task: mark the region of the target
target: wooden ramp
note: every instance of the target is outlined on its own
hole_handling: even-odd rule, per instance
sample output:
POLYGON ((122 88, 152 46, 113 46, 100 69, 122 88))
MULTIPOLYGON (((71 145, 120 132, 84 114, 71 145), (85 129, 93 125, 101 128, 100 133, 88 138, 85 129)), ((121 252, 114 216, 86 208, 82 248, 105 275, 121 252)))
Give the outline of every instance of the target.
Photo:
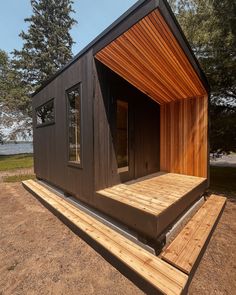
POLYGON ((195 265, 200 258, 203 251, 208 242, 220 216, 226 202, 226 198, 214 195, 211 195, 209 198, 192 218, 178 235, 175 239, 166 249, 162 254, 163 259, 184 272, 189 275, 192 270, 193 270, 195 265))
POLYGON ((134 272, 144 279, 157 290, 162 294, 182 294, 187 283, 188 276, 166 262, 143 249, 136 244, 97 220, 71 204, 64 199, 53 193, 49 190, 35 181, 31 180, 23 181, 23 185, 30 191, 45 203, 62 215, 97 243, 108 251, 134 272))

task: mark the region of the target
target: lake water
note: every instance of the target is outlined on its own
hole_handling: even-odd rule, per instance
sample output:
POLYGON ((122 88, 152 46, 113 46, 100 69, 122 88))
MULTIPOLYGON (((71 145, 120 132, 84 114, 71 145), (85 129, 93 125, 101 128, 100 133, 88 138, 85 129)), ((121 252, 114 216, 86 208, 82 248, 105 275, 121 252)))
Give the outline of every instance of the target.
POLYGON ((33 153, 33 143, 16 143, 18 144, 13 143, 9 143, 7 144, 0 144, 0 155, 9 155, 16 154, 29 153, 33 153))

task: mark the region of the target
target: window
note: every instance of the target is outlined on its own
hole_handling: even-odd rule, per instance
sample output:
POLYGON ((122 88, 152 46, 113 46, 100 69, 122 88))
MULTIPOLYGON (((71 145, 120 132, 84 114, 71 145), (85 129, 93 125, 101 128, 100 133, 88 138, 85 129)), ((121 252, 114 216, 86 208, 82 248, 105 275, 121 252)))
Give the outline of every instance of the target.
POLYGON ((117 156, 118 168, 118 172, 123 172, 128 171, 129 162, 128 155, 128 103, 124 101, 118 100, 117 101, 117 117, 116 121, 117 127, 117 156))
POLYGON ((36 120, 37 127, 43 126, 51 124, 55 122, 54 105, 54 99, 51 100, 42 105, 37 108, 36 109, 36 120))
POLYGON ((68 141, 69 147, 69 161, 77 164, 81 164, 81 93, 80 88, 81 90, 80 84, 79 84, 68 90, 67 89, 68 111, 68 129, 69 143, 68 141))

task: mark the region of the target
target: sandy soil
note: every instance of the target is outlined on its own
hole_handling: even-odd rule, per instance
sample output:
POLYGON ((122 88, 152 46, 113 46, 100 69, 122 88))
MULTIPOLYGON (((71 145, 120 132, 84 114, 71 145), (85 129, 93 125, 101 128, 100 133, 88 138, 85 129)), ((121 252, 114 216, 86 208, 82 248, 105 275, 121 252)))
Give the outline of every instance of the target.
MULTIPOLYGON (((0 295, 17 294, 61 294, 66 295, 81 294, 133 294, 138 295, 144 293, 122 275, 81 239, 73 233, 51 213, 38 202, 32 195, 25 191, 20 184, 10 184, 0 183, 0 295)), ((235 294, 236 285, 236 203, 233 199, 228 202, 224 213, 192 282, 189 289, 189 294, 231 294, 235 294)))

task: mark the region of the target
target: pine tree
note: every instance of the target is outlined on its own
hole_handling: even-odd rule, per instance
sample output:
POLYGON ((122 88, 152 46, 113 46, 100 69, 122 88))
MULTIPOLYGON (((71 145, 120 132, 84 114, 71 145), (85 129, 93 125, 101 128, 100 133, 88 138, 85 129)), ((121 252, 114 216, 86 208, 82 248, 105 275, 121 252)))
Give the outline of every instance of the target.
POLYGON ((0 49, 0 136, 3 141, 3 131, 7 128, 12 129, 7 139, 16 139, 18 134, 22 136, 20 137, 25 137, 31 133, 32 126, 31 113, 31 105, 29 96, 30 88, 25 83, 22 78, 21 73, 15 70, 12 64, 11 60, 6 52, 0 49))
POLYGON ((73 43, 74 43, 70 34, 71 27, 77 22, 70 16, 74 11, 72 8, 73 0, 31 0, 33 14, 30 18, 26 18, 25 22, 29 23, 29 28, 27 32, 22 31, 20 35, 24 42, 22 50, 14 50, 14 62, 15 66, 22 74, 24 80, 34 88, 38 86, 51 76, 71 59, 72 55, 71 51, 73 43))
POLYGON ((73 44, 72 38, 69 31, 76 22, 71 16, 74 11, 72 8, 73 0, 31 0, 33 15, 24 21, 30 24, 27 32, 22 31, 20 35, 24 42, 21 50, 14 50, 12 61, 5 52, 0 51, 0 131, 6 127, 11 127, 11 131, 8 138, 15 139, 19 136, 26 137, 32 133, 32 125, 31 94, 38 87, 71 59, 72 55, 71 49, 73 44))

